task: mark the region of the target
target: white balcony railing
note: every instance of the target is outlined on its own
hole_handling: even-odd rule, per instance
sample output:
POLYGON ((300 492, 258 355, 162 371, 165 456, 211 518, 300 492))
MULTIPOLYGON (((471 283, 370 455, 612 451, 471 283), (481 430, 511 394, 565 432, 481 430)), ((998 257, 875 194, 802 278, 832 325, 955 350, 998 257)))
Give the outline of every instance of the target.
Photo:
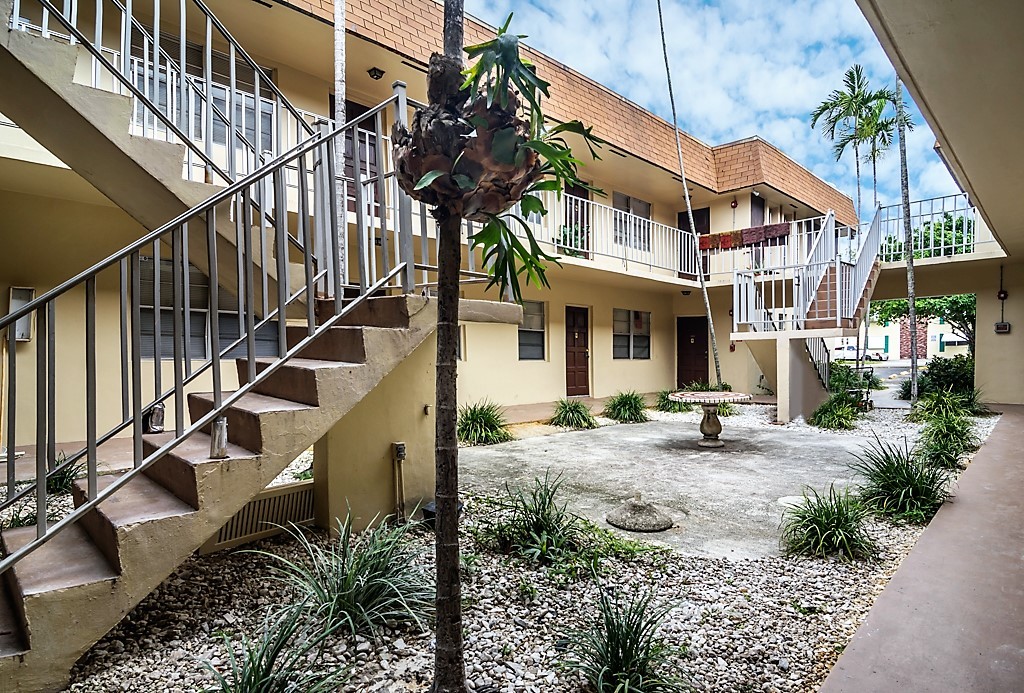
MULTIPOLYGON (((976 252, 989 244, 994 244, 995 240, 966 194, 951 195, 910 202, 910 216, 913 250, 916 259, 962 255, 976 252)), ((880 208, 879 219, 881 241, 879 251, 880 259, 884 262, 898 262, 904 260, 904 229, 902 205, 891 205, 880 208)))

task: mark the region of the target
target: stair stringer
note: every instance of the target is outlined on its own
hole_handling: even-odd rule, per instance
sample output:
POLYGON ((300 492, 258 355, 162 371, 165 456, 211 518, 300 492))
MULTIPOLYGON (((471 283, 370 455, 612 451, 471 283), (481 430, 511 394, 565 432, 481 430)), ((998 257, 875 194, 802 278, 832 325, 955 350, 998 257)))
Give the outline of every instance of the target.
MULTIPOLYGON (((263 411, 254 416, 262 445, 256 452, 231 444, 227 460, 208 460, 208 436, 181 443, 180 458, 173 450, 161 462, 184 464, 195 469, 197 509, 182 502, 180 514, 145 520, 113 528, 110 536, 120 569, 110 576, 71 588, 37 593, 21 600, 14 567, 14 589, 27 635, 28 651, 0 658, 0 693, 59 691, 66 685, 73 664, 283 470, 298 455, 319 439, 399 364, 427 339, 436 327, 436 304, 426 297, 402 296, 408 315, 408 325, 400 328, 365 328, 365 352, 374 356, 363 364, 342 363, 317 370, 319 407, 285 402, 276 410, 263 411), (187 459, 190 450, 195 451, 195 459, 187 459)), ((189 399, 193 420, 209 410, 210 396, 194 395, 189 399)), ((230 437, 232 415, 240 419, 249 399, 271 399, 261 395, 245 396, 228 412, 230 437)), ((150 448, 162 443, 159 437, 146 441, 150 448)), ((47 549, 53 541, 29 557, 36 557, 47 549)), ((93 534, 92 540, 100 545, 104 539, 93 534)), ((82 532, 77 525, 64 533, 82 532)), ((131 487, 135 479, 118 492, 123 493, 131 487)), ((104 503, 95 512, 102 514, 104 503)))
MULTIPOLYGON (((209 199, 224 187, 184 179, 182 175, 187 146, 131 134, 132 98, 74 82, 75 66, 84 48, 5 28, 0 36, 0 111, 150 232, 209 199)), ((221 286, 237 296, 236 255, 236 229, 226 206, 217 213, 218 273, 221 286)), ((206 231, 193 224, 189 226, 191 248, 206 248, 206 231)), ((206 252, 195 252, 188 258, 202 273, 211 276, 206 252)), ((268 293, 276 297, 276 263, 267 261, 268 293)), ((0 17, 9 18, 13 10, 12 0, 0 0, 0 17)), ((262 306, 262 282, 254 284, 255 305, 262 306)), ((298 301, 291 311, 299 311, 298 301)))

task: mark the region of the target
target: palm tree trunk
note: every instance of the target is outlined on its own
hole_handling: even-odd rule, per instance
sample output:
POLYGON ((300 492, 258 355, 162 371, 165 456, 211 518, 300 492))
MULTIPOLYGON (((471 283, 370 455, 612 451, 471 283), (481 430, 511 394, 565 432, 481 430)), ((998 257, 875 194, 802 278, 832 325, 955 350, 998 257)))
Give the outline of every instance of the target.
MULTIPOLYGON (((333 120, 339 126, 346 122, 346 40, 346 5, 345 0, 334 0, 334 77, 335 83, 333 120)), ((347 234, 343 231, 348 228, 347 221, 347 204, 342 176, 345 169, 345 146, 336 146, 335 151, 335 169, 338 174, 338 183, 335 193, 337 200, 337 228, 339 232, 338 246, 337 271, 341 274, 342 284, 348 284, 347 249, 347 234)))
POLYGON ((909 184, 905 137, 905 128, 903 112, 903 90, 901 81, 898 74, 896 80, 896 89, 897 93, 896 108, 897 129, 899 145, 901 180, 901 189, 904 235, 904 251, 907 267, 908 319, 911 338, 910 343, 911 375, 911 404, 918 400, 918 369, 916 295, 912 233, 910 214, 909 184))
MULTIPOLYGON (((856 193, 856 207, 857 221, 860 222, 861 218, 861 176, 860 169, 859 144, 856 140, 854 143, 855 159, 856 193)), ((859 126, 855 120, 855 131, 859 126)))
MULTIPOLYGON (((459 276, 461 261, 461 216, 440 207, 437 211, 438 231, 438 306, 436 372, 435 468, 436 638, 433 693, 463 693, 467 691, 462 633, 461 588, 459 565, 458 506, 457 383, 459 276)), ((464 13, 463 0, 445 0, 443 34, 445 55, 461 64, 464 39, 463 31, 464 13)))
POLYGON ((873 140, 872 145, 871 157, 872 161, 873 200, 873 208, 877 209, 878 205, 877 184, 877 159, 879 154, 877 146, 877 141, 873 140))
POLYGON ((675 135, 679 169, 683 188, 689 226, 694 240, 697 268, 708 325, 718 388, 723 386, 719 353, 711 308, 699 250, 699 239, 694 222, 690 197, 686 180, 684 163, 681 146, 681 138, 677 123, 677 116, 672 84, 662 11, 661 0, 657 1, 664 61, 672 113, 672 122, 675 135))

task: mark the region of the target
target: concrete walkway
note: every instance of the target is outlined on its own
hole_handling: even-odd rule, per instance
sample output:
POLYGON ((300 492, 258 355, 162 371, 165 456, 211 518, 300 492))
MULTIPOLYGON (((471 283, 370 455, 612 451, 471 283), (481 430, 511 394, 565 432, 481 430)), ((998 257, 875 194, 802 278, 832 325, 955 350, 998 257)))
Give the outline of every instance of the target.
POLYGON ((958 484, 955 501, 942 508, 880 596, 821 689, 825 693, 864 693, 902 691, 909 693, 994 693, 1024 690, 1024 456, 1021 452, 1020 432, 1024 424, 1024 406, 996 405, 1005 414, 958 484))

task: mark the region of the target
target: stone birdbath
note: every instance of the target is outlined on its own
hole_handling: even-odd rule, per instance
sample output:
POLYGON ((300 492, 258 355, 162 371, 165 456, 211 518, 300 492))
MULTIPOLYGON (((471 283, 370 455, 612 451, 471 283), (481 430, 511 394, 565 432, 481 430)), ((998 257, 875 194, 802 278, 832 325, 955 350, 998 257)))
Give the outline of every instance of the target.
POLYGON ((694 392, 681 391, 672 393, 668 396, 672 401, 695 404, 700 404, 704 413, 699 429, 704 438, 698 442, 698 446, 712 448, 723 447, 724 443, 718 438, 722 431, 722 427, 718 414, 718 405, 722 403, 732 403, 750 400, 752 396, 748 394, 731 392, 710 392, 706 391, 694 392))

